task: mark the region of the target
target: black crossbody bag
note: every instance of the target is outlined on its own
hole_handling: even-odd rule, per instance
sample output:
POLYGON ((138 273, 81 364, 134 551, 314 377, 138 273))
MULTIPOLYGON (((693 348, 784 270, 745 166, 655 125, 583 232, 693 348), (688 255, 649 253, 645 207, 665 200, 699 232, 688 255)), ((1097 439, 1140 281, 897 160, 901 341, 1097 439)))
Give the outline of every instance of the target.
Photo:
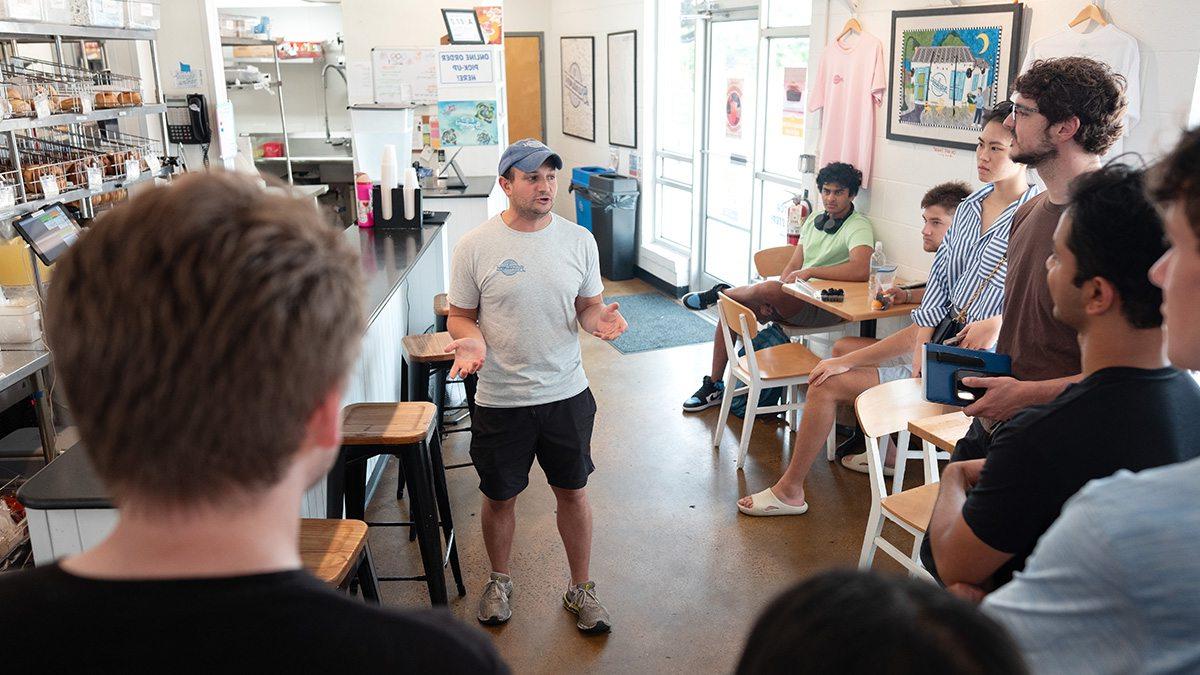
POLYGON ((944 344, 948 340, 956 336, 963 330, 970 307, 975 303, 986 286, 1006 262, 1008 254, 1004 254, 991 272, 980 284, 963 309, 956 311, 951 309, 934 328, 930 341, 935 344, 944 344))

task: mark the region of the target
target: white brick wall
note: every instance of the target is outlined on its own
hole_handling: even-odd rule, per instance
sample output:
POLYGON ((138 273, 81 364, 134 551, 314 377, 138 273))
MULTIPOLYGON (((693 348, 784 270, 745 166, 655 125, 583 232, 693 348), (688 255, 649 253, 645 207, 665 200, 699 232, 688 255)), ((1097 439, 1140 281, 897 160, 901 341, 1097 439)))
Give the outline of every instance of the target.
MULTIPOLYGON (((1153 11, 1146 11, 1146 3, 1136 0, 1108 0, 1104 8, 1114 24, 1138 40, 1141 54, 1142 118, 1126 140, 1126 150, 1140 152, 1149 160, 1171 146, 1186 123, 1197 86, 1197 66, 1200 61, 1200 24, 1191 19, 1195 8, 1195 0, 1156 0, 1153 11)), ((949 158, 931 146, 886 140, 886 118, 882 106, 877 117, 877 144, 871 188, 862 192, 856 204, 873 219, 878 239, 882 241, 889 256, 901 265, 901 275, 923 278, 932 262, 932 254, 923 252, 918 234, 920 226, 919 199, 925 190, 945 180, 962 180, 977 188, 973 152, 949 149, 949 158)), ((1064 28, 1083 4, 1059 0, 1026 0, 1024 46, 1064 28)), ((943 3, 914 0, 861 0, 858 17, 867 31, 878 37, 889 49, 892 10, 947 6, 943 3)), ((829 35, 839 33, 850 12, 841 0, 814 1, 812 64, 815 69, 829 35)), ((817 146, 819 115, 810 115, 807 142, 812 152, 817 146)), ((966 0, 962 5, 987 4, 991 0, 966 0)))

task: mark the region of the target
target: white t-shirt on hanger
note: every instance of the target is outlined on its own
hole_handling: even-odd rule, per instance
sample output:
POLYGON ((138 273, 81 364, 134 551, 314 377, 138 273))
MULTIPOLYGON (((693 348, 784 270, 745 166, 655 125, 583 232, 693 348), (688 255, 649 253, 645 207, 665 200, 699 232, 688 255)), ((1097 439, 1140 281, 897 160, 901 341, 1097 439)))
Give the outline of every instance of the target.
MULTIPOLYGON (((1126 77, 1127 110, 1125 120, 1125 136, 1135 126, 1140 118, 1141 95, 1140 80, 1140 56, 1137 41, 1131 36, 1110 23, 1088 33, 1080 33, 1068 28, 1033 43, 1030 47, 1021 69, 1023 74, 1035 60, 1072 56, 1080 56, 1094 59, 1110 66, 1115 72, 1126 77)), ((1124 136, 1103 156, 1106 160, 1123 153, 1124 136)))

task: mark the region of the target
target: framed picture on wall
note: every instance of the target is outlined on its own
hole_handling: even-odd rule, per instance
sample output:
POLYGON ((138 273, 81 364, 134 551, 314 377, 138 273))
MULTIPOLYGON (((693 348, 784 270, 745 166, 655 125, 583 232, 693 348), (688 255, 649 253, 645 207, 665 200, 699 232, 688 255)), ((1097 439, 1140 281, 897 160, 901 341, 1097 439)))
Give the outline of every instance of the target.
POLYGON ((442 15, 447 29, 450 44, 458 45, 467 44, 486 44, 475 9, 441 9, 442 15))
POLYGON ((1023 5, 1015 3, 990 5, 897 11, 893 11, 889 70, 887 139, 966 149, 975 149, 984 112, 1008 97, 1019 67, 1019 55, 1023 5))
POLYGON ((575 36, 560 38, 561 62, 561 87, 562 129, 564 134, 589 141, 595 142, 594 57, 594 39, 590 36, 575 36))
POLYGON ((633 148, 637 148, 637 30, 622 31, 607 35, 608 93, 608 118, 609 144, 633 148))

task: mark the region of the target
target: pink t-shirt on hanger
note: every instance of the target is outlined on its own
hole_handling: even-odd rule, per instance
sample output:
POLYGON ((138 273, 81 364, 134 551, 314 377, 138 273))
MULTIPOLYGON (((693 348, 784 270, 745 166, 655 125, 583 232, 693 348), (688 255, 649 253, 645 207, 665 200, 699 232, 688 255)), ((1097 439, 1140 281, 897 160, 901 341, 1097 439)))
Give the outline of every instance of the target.
POLYGON ((882 103, 887 81, 883 58, 883 46, 879 39, 866 32, 856 36, 852 34, 827 46, 818 68, 809 101, 809 111, 823 110, 821 118, 821 135, 818 159, 819 167, 837 161, 850 163, 863 172, 863 187, 867 187, 870 176, 875 138, 875 111, 882 103))

